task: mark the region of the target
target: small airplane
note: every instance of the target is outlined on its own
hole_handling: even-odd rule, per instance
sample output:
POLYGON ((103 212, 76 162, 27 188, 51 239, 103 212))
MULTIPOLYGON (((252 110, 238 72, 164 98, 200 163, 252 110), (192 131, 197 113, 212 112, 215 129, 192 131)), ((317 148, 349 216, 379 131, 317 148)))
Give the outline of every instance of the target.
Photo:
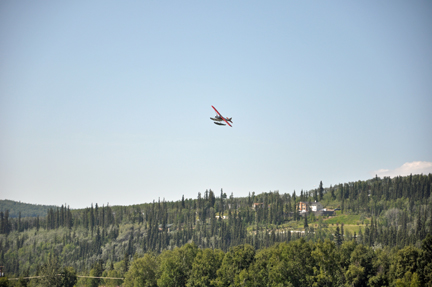
POLYGON ((232 122, 232 117, 230 118, 224 118, 217 110, 213 105, 212 107, 215 111, 218 114, 214 117, 216 118, 209 118, 214 121, 214 124, 218 125, 225 126, 225 124, 220 122, 224 121, 231 127, 232 127, 229 122, 233 123, 232 122))

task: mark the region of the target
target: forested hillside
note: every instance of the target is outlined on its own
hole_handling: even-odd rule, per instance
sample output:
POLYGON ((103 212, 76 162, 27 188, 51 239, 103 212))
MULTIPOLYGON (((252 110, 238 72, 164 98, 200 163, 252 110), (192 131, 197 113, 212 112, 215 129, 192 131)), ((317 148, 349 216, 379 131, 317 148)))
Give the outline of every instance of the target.
POLYGON ((26 203, 18 202, 10 200, 0 200, 0 210, 4 213, 8 210, 8 217, 17 218, 20 216, 23 217, 35 217, 39 216, 42 217, 46 216, 48 210, 51 209, 56 208, 56 206, 42 205, 38 205, 26 203))
MULTIPOLYGON (((173 202, 160 201, 132 206, 100 206, 96 204, 82 210, 71 210, 65 206, 49 210, 47 216, 32 218, 11 218, 0 212, 0 265, 4 265, 7 276, 41 275, 54 259, 57 266, 69 267, 79 275, 106 276, 125 279, 124 284, 133 286, 131 282, 142 275, 142 268, 149 268, 146 274, 154 274, 150 282, 163 286, 173 286, 169 274, 180 268, 177 286, 235 286, 264 286, 255 283, 272 279, 271 287, 283 282, 283 286, 302 286, 315 284, 319 286, 337 286, 348 283, 352 286, 381 286, 386 282, 431 282, 424 268, 431 268, 425 256, 431 254, 431 240, 423 241, 428 234, 432 234, 432 200, 431 196, 432 174, 392 178, 377 178, 325 187, 321 183, 319 189, 290 194, 281 194, 277 191, 259 194, 250 193, 246 198, 235 198, 233 194, 227 196, 222 190, 217 195, 211 189, 199 194, 196 199, 183 199, 173 202), (311 212, 305 218, 295 212, 298 201, 321 201, 324 207, 340 209, 334 217, 317 216, 311 212), (202 270, 194 270, 193 265, 209 261, 215 261, 202 270), (187 262, 179 263, 175 256, 189 256, 187 262), (204 272, 209 281, 205 284, 198 280, 203 276, 198 272, 204 272), (298 266, 304 266, 301 271, 298 266)), ((77 284, 98 284, 90 279, 80 278, 77 284)), ((117 284, 122 282, 108 279, 106 284, 117 284)))

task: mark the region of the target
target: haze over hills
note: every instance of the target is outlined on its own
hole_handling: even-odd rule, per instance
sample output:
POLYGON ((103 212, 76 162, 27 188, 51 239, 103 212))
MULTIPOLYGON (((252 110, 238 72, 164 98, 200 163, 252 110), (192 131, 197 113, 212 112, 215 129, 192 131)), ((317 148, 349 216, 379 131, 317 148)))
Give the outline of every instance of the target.
POLYGON ((4 212, 9 211, 9 217, 14 218, 18 218, 21 211, 21 217, 35 217, 39 216, 42 217, 47 215, 47 211, 52 208, 56 208, 58 206, 50 205, 44 205, 25 203, 6 199, 4 200, 0 200, 0 211, 4 212))

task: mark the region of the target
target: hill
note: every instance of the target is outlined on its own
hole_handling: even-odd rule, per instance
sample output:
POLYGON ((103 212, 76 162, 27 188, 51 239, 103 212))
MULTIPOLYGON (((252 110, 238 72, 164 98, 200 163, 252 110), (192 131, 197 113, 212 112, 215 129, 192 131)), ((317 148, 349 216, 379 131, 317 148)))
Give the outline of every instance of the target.
MULTIPOLYGON (((357 244, 362 246, 359 254, 368 254, 368 264, 381 264, 375 258, 397 260, 396 253, 399 249, 416 253, 414 257, 420 260, 422 241, 432 234, 432 174, 390 178, 374 178, 369 180, 345 183, 323 188, 322 183, 318 189, 291 194, 281 194, 277 191, 258 194, 252 193, 247 197, 237 198, 232 194, 228 197, 222 190, 218 197, 211 189, 199 194, 196 199, 184 199, 169 202, 161 201, 130 206, 91 206, 84 209, 71 210, 63 206, 48 209, 47 216, 34 218, 0 218, 0 265, 4 266, 7 274, 16 276, 28 274, 34 275, 54 257, 59 261, 57 265, 72 267, 80 275, 98 274, 110 277, 128 276, 129 263, 146 256, 160 256, 158 260, 166 260, 168 252, 192 252, 196 255, 197 250, 221 250, 218 256, 227 256, 234 247, 249 245, 264 257, 256 257, 253 261, 269 258, 265 253, 278 244, 305 241, 305 248, 322 246, 323 240, 331 250, 355 249, 357 244), (296 212, 299 202, 312 202, 316 200, 322 202, 323 207, 337 209, 336 214, 329 217, 308 212, 307 215, 296 212), (387 253, 378 253, 383 249, 387 253)), ((355 263, 352 270, 341 270, 340 282, 351 282, 355 263)), ((385 280, 403 279, 405 273, 387 274, 385 280)), ((368 276, 380 276, 374 268, 368 276)), ((414 280, 409 273, 404 280, 414 280)), ((380 281, 375 286, 389 285, 380 281)), ((349 262, 350 254, 346 255, 345 261, 349 262)), ((166 265, 161 261, 160 268, 166 265)), ((335 283, 328 286, 341 286, 335 283)), ((391 264, 386 262, 387 270, 391 264)), ((216 265, 215 270, 222 267, 216 265)), ((316 258, 321 258, 317 252, 316 258)))
POLYGON ((9 217, 14 218, 18 218, 21 211, 21 217, 46 217, 48 209, 56 208, 56 206, 45 205, 41 205, 25 203, 9 200, 0 200, 0 211, 4 212, 9 211, 9 217))

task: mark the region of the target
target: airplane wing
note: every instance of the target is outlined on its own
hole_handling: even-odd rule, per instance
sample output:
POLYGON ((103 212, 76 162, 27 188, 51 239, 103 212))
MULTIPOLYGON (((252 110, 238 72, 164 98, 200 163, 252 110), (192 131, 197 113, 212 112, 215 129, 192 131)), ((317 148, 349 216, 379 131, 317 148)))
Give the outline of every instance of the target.
POLYGON ((231 127, 232 127, 228 122, 217 110, 213 105, 212 107, 219 116, 231 127))

